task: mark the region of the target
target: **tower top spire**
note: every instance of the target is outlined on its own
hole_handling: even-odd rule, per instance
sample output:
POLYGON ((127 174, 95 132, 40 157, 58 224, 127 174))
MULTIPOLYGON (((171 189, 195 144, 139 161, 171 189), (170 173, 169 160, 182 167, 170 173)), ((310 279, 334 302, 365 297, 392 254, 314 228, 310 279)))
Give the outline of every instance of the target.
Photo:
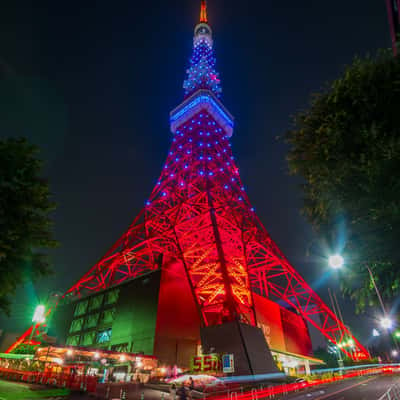
POLYGON ((200 19, 200 23, 206 23, 207 25, 208 21, 207 10, 207 5, 206 0, 202 0, 201 2, 200 19))

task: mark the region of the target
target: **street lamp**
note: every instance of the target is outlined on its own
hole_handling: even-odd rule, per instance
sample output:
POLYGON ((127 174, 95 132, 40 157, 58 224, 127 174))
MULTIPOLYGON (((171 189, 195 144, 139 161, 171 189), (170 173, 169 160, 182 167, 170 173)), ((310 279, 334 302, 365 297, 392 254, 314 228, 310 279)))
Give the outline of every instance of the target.
POLYGON ((375 337, 379 337, 380 335, 379 331, 378 330, 374 328, 372 332, 372 335, 375 337))
POLYGON ((388 317, 386 316, 381 318, 380 323, 383 328, 388 330, 392 328, 393 324, 393 321, 388 317))
POLYGON ((398 351, 396 350, 392 350, 391 354, 393 355, 391 356, 397 357, 398 355, 398 351))
POLYGON ((336 255, 331 255, 328 260, 330 266, 335 269, 339 269, 343 267, 344 264, 344 260, 342 256, 338 254, 334 254, 336 255))
POLYGON ((31 343, 33 336, 36 327, 45 322, 45 306, 43 305, 37 305, 34 312, 32 319, 33 324, 32 325, 31 332, 29 338, 29 344, 31 343))
MULTIPOLYGON (((365 266, 369 274, 370 278, 375 290, 381 307, 383 312, 383 316, 380 322, 381 326, 385 329, 391 329, 393 325, 393 321, 389 318, 384 305, 381 295, 377 286, 372 271, 368 265, 365 266)), ((332 268, 336 269, 340 269, 344 264, 344 260, 342 256, 338 254, 329 256, 329 264, 332 268)))
POLYGON ((32 320, 32 322, 39 324, 44 323, 45 321, 45 306, 43 305, 38 305, 35 309, 34 314, 32 320))

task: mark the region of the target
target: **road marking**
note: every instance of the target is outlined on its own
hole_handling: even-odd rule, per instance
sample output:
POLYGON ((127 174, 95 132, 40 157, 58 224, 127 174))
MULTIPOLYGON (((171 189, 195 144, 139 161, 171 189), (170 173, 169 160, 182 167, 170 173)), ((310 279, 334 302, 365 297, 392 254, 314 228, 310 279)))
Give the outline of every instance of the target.
POLYGON ((370 381, 374 379, 376 379, 376 377, 372 377, 367 380, 360 382, 344 388, 335 392, 329 393, 327 395, 316 398, 315 400, 320 400, 325 399, 332 396, 342 392, 353 388, 358 386, 362 384, 370 381))

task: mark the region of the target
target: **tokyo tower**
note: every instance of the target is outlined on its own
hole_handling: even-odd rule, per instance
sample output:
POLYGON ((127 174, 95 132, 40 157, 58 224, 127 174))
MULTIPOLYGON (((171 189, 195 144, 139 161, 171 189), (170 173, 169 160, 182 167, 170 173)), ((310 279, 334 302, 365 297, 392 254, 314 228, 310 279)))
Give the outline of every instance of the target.
POLYGON ((194 29, 193 50, 183 85, 185 98, 170 114, 172 141, 162 172, 144 207, 128 229, 100 260, 76 283, 64 295, 77 296, 106 289, 160 268, 167 268, 172 264, 179 264, 185 272, 203 327, 213 327, 236 321, 256 328, 257 322, 254 294, 287 304, 321 332, 328 340, 337 345, 350 357, 355 359, 368 358, 368 352, 325 304, 288 261, 269 235, 256 214, 244 189, 231 148, 230 140, 234 127, 234 119, 221 101, 222 90, 213 47, 212 29, 208 23, 206 1, 201 1, 200 21, 194 29), (347 339, 353 339, 354 345, 352 352, 339 345, 347 339))

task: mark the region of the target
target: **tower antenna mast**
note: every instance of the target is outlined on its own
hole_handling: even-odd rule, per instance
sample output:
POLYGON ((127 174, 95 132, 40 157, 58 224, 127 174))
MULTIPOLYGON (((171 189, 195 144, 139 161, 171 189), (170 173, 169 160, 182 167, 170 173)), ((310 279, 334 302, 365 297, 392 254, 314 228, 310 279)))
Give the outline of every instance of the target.
POLYGON ((208 23, 207 9, 207 5, 206 0, 202 0, 201 3, 200 19, 200 23, 208 23))

